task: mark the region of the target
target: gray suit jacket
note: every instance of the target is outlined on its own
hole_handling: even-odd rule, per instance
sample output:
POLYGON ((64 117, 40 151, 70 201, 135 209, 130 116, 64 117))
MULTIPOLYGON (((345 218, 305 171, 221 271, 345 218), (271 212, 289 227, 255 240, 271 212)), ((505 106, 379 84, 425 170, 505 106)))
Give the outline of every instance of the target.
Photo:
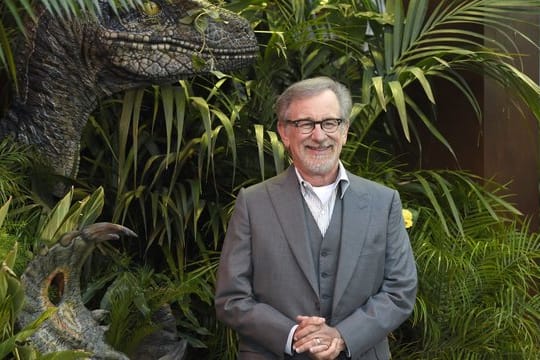
MULTIPOLYGON (((217 317, 239 333, 239 359, 283 359, 286 341, 297 315, 320 315, 319 298, 316 273, 303 221, 304 211, 298 182, 293 166, 272 179, 239 191, 234 212, 230 221, 221 256, 217 280, 215 301, 217 317)), ((350 185, 343 198, 342 235, 334 297, 331 325, 337 328, 345 341, 353 359, 386 359, 390 357, 387 335, 405 321, 412 311, 416 295, 417 281, 416 268, 408 236, 403 224, 401 203, 397 191, 348 173, 350 185)))

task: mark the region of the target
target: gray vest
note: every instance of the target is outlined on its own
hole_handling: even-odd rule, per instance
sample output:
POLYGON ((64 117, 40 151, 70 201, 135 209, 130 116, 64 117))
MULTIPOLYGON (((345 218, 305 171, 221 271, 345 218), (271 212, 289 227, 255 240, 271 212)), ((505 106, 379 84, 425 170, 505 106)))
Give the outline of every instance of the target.
POLYGON ((332 305, 339 254, 341 238, 342 218, 342 201, 338 193, 335 203, 330 223, 324 237, 322 235, 306 203, 304 202, 305 215, 307 232, 309 237, 311 250, 316 270, 318 277, 320 309, 320 315, 326 319, 327 324, 331 324, 331 319, 332 305))

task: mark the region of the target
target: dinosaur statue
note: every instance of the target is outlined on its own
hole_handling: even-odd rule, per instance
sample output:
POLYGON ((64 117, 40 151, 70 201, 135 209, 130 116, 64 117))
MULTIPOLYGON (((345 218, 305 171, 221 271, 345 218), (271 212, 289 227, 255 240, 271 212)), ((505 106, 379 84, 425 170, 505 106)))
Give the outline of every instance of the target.
POLYGON ((83 305, 80 289, 80 277, 83 265, 98 243, 111 240, 117 239, 121 236, 137 236, 129 229, 119 225, 108 223, 96 223, 77 231, 66 234, 44 254, 38 256, 31 261, 21 277, 21 283, 25 290, 25 302, 22 310, 17 319, 17 323, 21 328, 31 323, 49 308, 57 308, 56 312, 43 323, 30 339, 33 345, 42 353, 46 353, 64 350, 81 350, 91 352, 94 359, 107 359, 130 360, 127 356, 115 350, 103 341, 105 329, 98 322, 101 311, 92 312, 83 305), (53 299, 51 289, 57 289, 57 294, 53 299))
MULTIPOLYGON (((80 277, 84 263, 99 243, 118 239, 122 236, 137 236, 134 232, 123 226, 110 223, 96 223, 63 235, 58 242, 49 249, 32 260, 21 277, 21 283, 25 291, 25 301, 21 312, 17 318, 17 325, 21 328, 31 323, 51 308, 56 310, 39 328, 30 338, 30 342, 43 354, 65 350, 80 350, 86 354, 90 353, 93 359, 105 359, 130 360, 126 355, 115 350, 104 341, 106 326, 100 325, 106 311, 99 309, 91 311, 83 305, 80 287, 80 277)), ((152 321, 159 326, 158 330, 144 337, 132 356, 131 360, 180 360, 184 358, 188 342, 184 339, 180 339, 176 327, 176 320, 169 306, 163 306, 152 315, 152 321)))
POLYGON ((39 20, 35 23, 28 21, 28 39, 20 42, 16 58, 20 89, 5 117, 0 120, 0 139, 9 136, 24 144, 34 145, 46 164, 57 174, 63 177, 75 178, 78 170, 80 136, 89 116, 100 100, 117 92, 146 85, 171 83, 179 79, 213 70, 228 71, 247 66, 256 59, 258 51, 256 38, 247 21, 235 14, 200 0, 143 0, 143 5, 136 9, 120 11, 118 15, 114 13, 109 3, 115 0, 97 0, 100 7, 99 16, 83 15, 79 17, 61 20, 53 16, 41 6, 36 11, 39 20))
MULTIPOLYGON (((143 0, 143 5, 136 9, 122 10, 116 15, 110 4, 115 0, 95 0, 100 8, 97 16, 85 15, 63 19, 52 16, 43 6, 36 5, 37 22, 27 22, 27 38, 19 42, 16 51, 19 91, 5 117, 0 120, 0 138, 11 137, 16 141, 34 146, 43 160, 56 174, 70 179, 77 175, 81 134, 88 118, 100 100, 117 92, 151 84, 167 84, 186 77, 215 70, 229 71, 246 66, 256 59, 258 52, 256 39, 247 21, 235 14, 200 0, 143 0)), ((43 353, 65 349, 80 349, 92 352, 95 359, 129 359, 125 355, 111 348, 104 340, 104 330, 96 319, 97 313, 89 311, 82 303, 79 278, 82 265, 97 243, 125 235, 134 236, 129 229, 117 225, 99 223, 65 236, 43 256, 39 256, 30 263, 21 280, 26 290, 24 310, 18 318, 18 325, 24 326, 33 320, 47 308, 56 307, 56 311, 30 339, 43 353), (53 282, 59 282, 60 297, 53 304, 49 295, 53 282)), ((156 337, 171 339, 163 359, 181 359, 186 346, 185 342, 175 342, 175 324, 166 310, 158 315, 165 324, 163 332, 156 337)), ((148 346, 159 347, 154 339, 149 339, 148 346)))

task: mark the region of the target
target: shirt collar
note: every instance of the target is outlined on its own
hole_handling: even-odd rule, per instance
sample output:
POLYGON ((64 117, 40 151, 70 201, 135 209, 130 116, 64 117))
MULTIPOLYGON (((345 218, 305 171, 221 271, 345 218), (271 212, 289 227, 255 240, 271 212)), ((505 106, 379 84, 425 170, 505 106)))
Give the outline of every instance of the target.
MULTIPOLYGON (((341 161, 339 161, 338 168, 338 175, 336 179, 332 184, 335 187, 339 186, 340 189, 339 194, 340 198, 343 198, 344 195, 349 186, 349 179, 346 171, 341 161)), ((304 194, 307 188, 312 188, 311 184, 302 178, 301 174, 300 174, 295 166, 295 172, 301 187, 302 194, 304 194)))

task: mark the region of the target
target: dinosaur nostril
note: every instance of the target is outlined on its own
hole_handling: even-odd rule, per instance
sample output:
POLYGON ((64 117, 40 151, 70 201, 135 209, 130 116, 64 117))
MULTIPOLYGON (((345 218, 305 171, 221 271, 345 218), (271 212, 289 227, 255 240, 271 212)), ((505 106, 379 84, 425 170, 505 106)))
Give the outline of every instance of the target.
POLYGON ((47 295, 49 300, 53 305, 58 306, 62 298, 64 291, 64 282, 65 278, 63 272, 58 272, 51 280, 48 289, 48 293, 47 295))

